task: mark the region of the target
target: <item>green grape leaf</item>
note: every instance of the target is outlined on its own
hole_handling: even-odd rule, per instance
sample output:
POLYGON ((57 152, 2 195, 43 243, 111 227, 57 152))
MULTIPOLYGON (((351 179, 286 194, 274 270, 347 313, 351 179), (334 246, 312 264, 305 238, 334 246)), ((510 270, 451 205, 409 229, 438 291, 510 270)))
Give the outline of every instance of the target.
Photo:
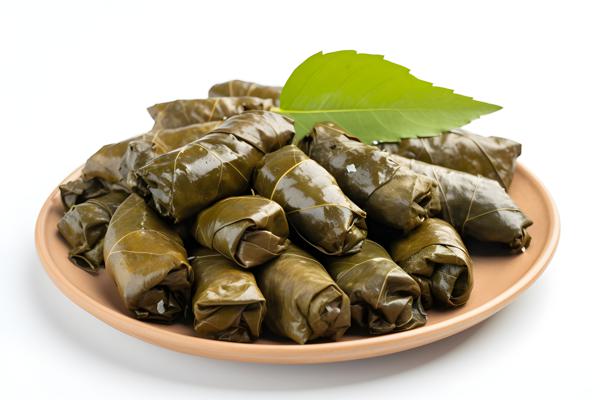
POLYGON ((361 54, 351 50, 324 53, 320 52, 310 57, 294 70, 282 90, 278 112, 288 115, 295 120, 298 137, 303 137, 316 122, 331 121, 336 123, 368 143, 374 141, 396 141, 402 138, 421 136, 434 136, 450 129, 464 125, 483 115, 499 110, 500 106, 477 101, 469 97, 457 94, 449 89, 437 87, 410 74, 407 68, 386 60, 381 55, 361 54))

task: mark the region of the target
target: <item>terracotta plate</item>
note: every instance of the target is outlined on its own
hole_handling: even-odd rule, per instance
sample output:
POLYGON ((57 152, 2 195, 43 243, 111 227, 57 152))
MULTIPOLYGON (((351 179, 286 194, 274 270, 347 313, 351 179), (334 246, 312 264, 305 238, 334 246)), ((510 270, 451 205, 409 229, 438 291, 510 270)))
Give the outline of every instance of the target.
MULTIPOLYGON (((537 279, 550 261, 559 240, 559 219, 557 210, 549 194, 540 182, 523 166, 519 164, 510 192, 516 202, 534 222, 530 232, 533 238, 531 246, 525 253, 518 255, 474 255, 474 289, 467 305, 454 311, 438 312, 430 311, 427 325, 411 331, 374 337, 348 335, 336 342, 297 345, 272 338, 264 339, 252 344, 242 344, 214 341, 196 337, 191 327, 180 325, 165 326, 138 321, 128 316, 119 300, 112 282, 105 272, 95 277, 70 264, 67 258, 67 246, 58 235, 56 226, 63 212, 57 188, 52 192, 40 211, 36 226, 35 236, 38 253, 47 272, 58 288, 74 302, 101 320, 126 333, 148 342, 184 353, 229 360, 290 364, 321 363, 367 358, 401 351, 424 345, 460 332, 482 321, 501 309, 514 299, 537 279)), ((79 169, 65 180, 70 180, 79 174, 79 169)))

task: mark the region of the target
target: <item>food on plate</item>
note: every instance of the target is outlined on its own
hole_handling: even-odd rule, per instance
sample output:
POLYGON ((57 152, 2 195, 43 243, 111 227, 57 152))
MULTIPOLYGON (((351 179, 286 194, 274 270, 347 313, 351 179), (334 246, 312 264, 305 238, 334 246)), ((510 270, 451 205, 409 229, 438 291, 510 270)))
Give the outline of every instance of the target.
POLYGON ((105 234, 112 215, 127 196, 124 192, 112 192, 92 198, 84 202, 72 205, 59 222, 57 227, 59 232, 69 245, 69 259, 76 265, 88 272, 95 272, 104 265, 103 248, 105 234))
POLYGON ((519 208, 500 184, 494 180, 454 170, 396 156, 392 156, 400 164, 404 165, 417 173, 428 176, 436 181, 441 207, 440 217, 454 226, 461 236, 469 237, 484 242, 496 242, 504 245, 513 252, 518 252, 529 246, 531 238, 526 229, 533 223, 519 208))
POLYGON ((167 129, 177 128, 194 124, 212 121, 221 121, 227 118, 249 110, 269 110, 273 104, 271 100, 245 96, 246 97, 215 97, 206 99, 180 100, 157 104, 148 108, 149 113, 155 122, 153 130, 160 128, 167 129))
POLYGON ((323 253, 333 255, 342 255, 359 251, 367 235, 365 218, 366 214, 347 197, 331 175, 322 167, 294 145, 288 145, 272 153, 266 155, 258 165, 254 179, 254 188, 259 194, 280 204, 286 213, 288 221, 296 234, 304 241, 323 253))
POLYGON ((125 306, 137 319, 164 322, 172 322, 187 311, 193 275, 192 269, 187 260, 187 254, 181 239, 171 227, 164 221, 136 194, 131 194, 117 209, 108 226, 104 242, 104 257, 106 269, 114 281, 119 295, 125 306))
POLYGON ((125 185, 129 188, 134 188, 136 181, 135 170, 139 168, 157 156, 179 148, 200 138, 215 129, 222 124, 222 121, 212 121, 171 129, 167 129, 157 128, 145 135, 135 140, 129 142, 128 147, 122 158, 119 170, 121 176, 125 181, 125 185))
POLYGON ((214 250, 243 267, 248 268, 258 266, 279 255, 287 247, 288 227, 285 213, 281 206, 275 202, 260 196, 235 196, 221 200, 198 214, 193 227, 193 235, 201 245, 214 250))
POLYGON ((279 106, 279 99, 282 88, 277 86, 269 86, 261 85, 256 83, 238 80, 232 80, 225 82, 216 84, 211 87, 209 91, 209 97, 225 97, 248 96, 252 96, 265 99, 271 99, 274 105, 279 106))
POLYGON ((495 180, 507 190, 510 186, 516 166, 517 159, 521 153, 521 144, 506 138, 496 137, 488 137, 475 134, 460 129, 456 129, 437 136, 400 139, 398 142, 379 143, 378 147, 393 154, 456 170, 461 171, 495 180))
POLYGON ((239 268, 235 263, 212 250, 201 247, 193 252, 190 260, 194 273, 194 284, 192 302, 192 310, 194 318, 193 326, 198 335, 204 338, 236 342, 251 342, 260 335, 262 322, 266 312, 266 301, 256 282, 254 275, 250 272, 239 268))
POLYGON ((67 211, 73 206, 90 199, 104 195, 110 192, 110 189, 98 179, 85 180, 80 177, 76 179, 59 185, 59 189, 62 203, 65 211, 67 211))
POLYGON ((473 282, 472 260, 465 246, 456 230, 448 223, 440 219, 431 218, 406 236, 394 238, 389 242, 389 248, 392 259, 396 262, 418 282, 421 288, 421 300, 426 309, 436 306, 442 308, 458 307, 466 303, 472 290, 473 282))
POLYGON ((404 232, 408 232, 420 224, 439 207, 439 200, 436 196, 435 183, 432 179, 415 173, 393 161, 389 154, 374 147, 366 145, 350 137, 344 130, 332 123, 316 123, 309 135, 305 136, 299 146, 309 156, 320 164, 333 176, 346 195, 366 211, 369 218, 404 232))
POLYGON ((255 271, 258 284, 267 301, 267 313, 265 321, 271 331, 281 336, 287 337, 300 344, 319 338, 335 339, 341 337, 351 324, 350 301, 346 295, 335 283, 321 264, 309 254, 292 243, 280 256, 266 263, 255 271))
POLYGON ((285 116, 266 111, 249 111, 229 118, 216 129, 197 140, 171 152, 156 157, 135 171, 137 178, 135 189, 144 196, 150 196, 152 204, 159 214, 178 222, 195 214, 221 199, 235 195, 243 194, 249 190, 252 173, 264 154, 274 151, 289 143, 294 135, 293 122, 285 116))
POLYGON ((330 256, 325 258, 324 265, 336 283, 350 298, 352 321, 367 329, 370 334, 382 334, 391 332, 408 330, 423 326, 426 322, 426 315, 420 300, 421 293, 419 285, 413 278, 391 259, 389 254, 382 246, 371 240, 366 240, 360 252, 350 255, 340 257, 330 256))

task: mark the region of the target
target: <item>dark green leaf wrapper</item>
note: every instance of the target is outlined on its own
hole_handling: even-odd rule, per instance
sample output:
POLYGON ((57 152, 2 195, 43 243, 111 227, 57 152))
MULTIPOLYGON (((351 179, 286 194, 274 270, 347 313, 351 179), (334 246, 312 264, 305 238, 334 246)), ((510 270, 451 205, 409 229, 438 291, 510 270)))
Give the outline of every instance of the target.
POLYGON ((121 174, 120 169, 123 157, 127 151, 130 142, 141 139, 148 134, 143 134, 120 142, 106 145, 102 147, 87 160, 82 171, 82 178, 86 181, 93 179, 97 179, 107 186, 117 186, 126 191, 127 187, 121 174))
POLYGON ((359 251, 367 235, 365 218, 367 214, 353 203, 342 191, 332 176, 322 167, 294 145, 290 145, 265 156, 257 168, 254 180, 254 189, 263 196, 279 203, 286 212, 288 221, 298 235, 306 242, 323 253, 331 255, 342 255, 359 251))
POLYGON ((135 170, 141 167, 157 156, 161 155, 190 143, 200 138, 219 127, 223 121, 212 121, 182 127, 173 129, 164 129, 158 128, 135 140, 129 142, 127 150, 123 156, 119 170, 122 178, 126 181, 126 186, 130 189, 134 187, 136 182, 135 170))
POLYGON ((454 226, 461 236, 467 236, 483 242, 494 242, 504 244, 513 252, 518 252, 529 246, 531 238, 525 229, 532 225, 532 221, 523 213, 500 184, 493 180, 478 176, 392 155, 396 161, 417 173, 428 176, 436 181, 441 203, 441 212, 439 216, 454 226))
POLYGON ((340 257, 326 257, 324 264, 327 270, 337 284, 350 297, 352 320, 362 327, 367 328, 370 334, 383 334, 396 331, 404 331, 423 326, 426 322, 426 314, 421 304, 419 284, 408 274, 393 261, 385 249, 378 244, 370 240, 366 240, 361 251, 352 255, 340 257))
POLYGON ((61 199, 65 212, 72 208, 74 205, 82 203, 90 199, 95 198, 110 193, 110 189, 98 179, 83 180, 81 177, 74 180, 60 185, 59 188, 61 199))
POLYGON ((142 194, 152 196, 152 204, 160 214, 178 222, 199 212, 222 198, 245 193, 250 188, 250 180, 255 167, 264 154, 278 149, 291 141, 294 135, 293 122, 286 117, 266 111, 250 111, 229 118, 217 129, 184 147, 154 158, 135 172, 137 179, 135 190, 142 194))
POLYGON ((269 86, 261 85, 256 83, 238 80, 232 80, 213 85, 209 91, 209 97, 227 97, 248 96, 252 96, 265 99, 271 99, 274 105, 279 106, 279 99, 282 88, 275 86, 269 86))
POLYGON ((426 309, 436 306, 442 308, 458 307, 466 303, 472 290, 473 284, 472 261, 465 246, 456 230, 445 221, 436 218, 432 218, 427 220, 419 227, 405 237, 399 237, 391 240, 389 247, 392 259, 397 263, 417 281, 421 287, 421 297, 423 305, 426 309))
POLYGON ((112 192, 72 206, 61 219, 58 224, 58 230, 69 246, 69 259, 76 265, 88 272, 94 273, 104 265, 103 248, 105 234, 112 215, 127 196, 124 192, 112 192))
POLYGON ((237 267, 235 263, 210 249, 201 248, 195 251, 190 259, 195 279, 192 306, 194 317, 194 328, 198 335, 205 338, 237 342, 251 342, 260 335, 262 323, 266 312, 266 301, 256 282, 253 274, 237 267))
POLYGON ((153 130, 160 129, 172 129, 199 123, 222 120, 249 110, 269 110, 273 104, 270 99, 263 99, 256 97, 214 97, 209 99, 179 100, 157 104, 148 108, 148 111, 155 122, 153 130))
POLYGON ((405 232, 412 230, 439 209, 439 200, 436 196, 435 183, 432 179, 415 173, 393 161, 388 153, 362 143, 337 126, 331 123, 317 123, 309 135, 304 138, 299 145, 302 150, 321 165, 333 176, 346 195, 366 211, 370 219, 405 232))
POLYGON ((248 268, 260 265, 277 256, 287 247, 288 226, 284 210, 275 202, 260 196, 227 197, 201 212, 197 217, 193 228, 194 236, 201 245, 213 249, 242 267, 248 268))
POLYGON ((193 275, 192 269, 187 260, 187 254, 181 239, 170 226, 160 219, 141 197, 132 193, 117 209, 108 227, 104 243, 104 257, 107 270, 116 284, 119 295, 127 309, 138 319, 170 323, 184 314, 188 306, 193 275))
POLYGON ((498 137, 486 137, 467 132, 463 130, 457 129, 437 136, 403 139, 397 142, 377 144, 381 149, 400 156, 476 175, 481 175, 487 178, 495 180, 507 190, 510 186, 516 166, 517 159, 521 152, 521 145, 511 140, 498 137))
POLYGON ((291 244, 280 256, 270 261, 262 267, 256 269, 256 276, 259 286, 267 301, 268 312, 265 320, 270 330, 279 335, 287 337, 300 344, 319 338, 326 338, 335 339, 341 337, 350 326, 351 320, 349 299, 335 283, 321 264, 307 253, 296 246, 291 244))

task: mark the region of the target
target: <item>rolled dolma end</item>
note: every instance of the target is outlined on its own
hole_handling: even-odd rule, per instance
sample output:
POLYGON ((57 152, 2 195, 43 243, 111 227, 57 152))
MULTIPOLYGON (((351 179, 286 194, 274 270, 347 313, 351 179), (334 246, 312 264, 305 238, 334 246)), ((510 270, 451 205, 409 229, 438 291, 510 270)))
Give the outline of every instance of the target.
POLYGON ((221 121, 248 110, 269 110, 273 104, 272 100, 245 96, 247 97, 215 97, 206 99, 180 100, 157 104, 148 108, 148 111, 155 122, 153 129, 162 128, 168 129, 181 127, 194 124, 212 121, 221 121))
POLYGON ((198 214, 193 230, 195 239, 202 245, 212 249, 245 268, 253 267, 260 265, 277 256, 287 247, 287 239, 289 232, 284 210, 274 201, 258 196, 239 196, 225 199, 220 201, 198 214))
POLYGON ((65 239, 69 246, 69 259, 77 266, 90 273, 96 273, 98 269, 104 266, 103 249, 104 236, 111 218, 117 208, 127 196, 124 192, 112 192, 72 206, 61 219, 57 225, 60 235, 65 239))
POLYGON ((268 312, 265 320, 270 330, 274 333, 291 339, 299 344, 304 344, 308 341, 320 338, 336 339, 342 336, 351 324, 350 302, 347 296, 332 279, 322 265, 310 255, 291 243, 281 255, 255 270, 258 283, 267 301, 268 312))
POLYGON ((239 268, 235 263, 212 250, 203 248, 193 251, 190 261, 194 271, 195 280, 192 307, 194 318, 194 329, 200 337, 225 341, 242 342, 251 342, 260 335, 262 323, 266 313, 266 301, 256 282, 254 275, 250 272, 239 268))
POLYGON ((99 179, 93 179, 85 180, 81 177, 79 178, 60 185, 59 188, 61 199, 65 211, 67 211, 73 206, 84 202, 90 199, 104 195, 110 192, 110 189, 103 184, 99 179))
POLYGON ((366 213, 350 200, 337 184, 333 176, 294 145, 288 145, 279 150, 266 155, 257 167, 254 178, 254 188, 260 194, 279 203, 286 212, 287 218, 295 233, 305 242, 324 254, 341 255, 359 251, 367 235, 366 213))
POLYGON ((135 140, 143 139, 148 134, 142 134, 120 142, 104 145, 86 161, 82 171, 82 176, 84 180, 97 179, 101 180, 104 184, 111 185, 119 185, 125 187, 120 169, 123 158, 128 149, 129 143, 135 140))
POLYGON ((443 308, 457 307, 465 304, 469 298, 473 285, 472 260, 460 236, 450 224, 440 219, 432 218, 427 220, 407 236, 391 240, 389 247, 392 259, 397 263, 417 281, 421 287, 421 296, 423 304, 426 309, 436 306, 443 308))
POLYGON ((332 174, 341 188, 355 203, 366 211, 370 218, 393 228, 406 232, 410 231, 420 224, 428 217, 438 212, 440 207, 439 199, 434 179, 416 173, 394 161, 391 155, 373 146, 367 145, 338 126, 330 122, 316 123, 312 131, 302 139, 299 145, 302 150, 332 174))
POLYGON ((521 153, 521 144, 509 139, 498 137, 488 137, 479 135, 460 129, 456 129, 437 136, 430 137, 408 138, 393 143, 379 143, 378 147, 393 154, 476 175, 481 175, 487 178, 495 180, 506 189, 510 187, 516 166, 517 159, 521 153))
POLYGON ((372 240, 366 240, 362 250, 355 254, 339 257, 326 257, 324 264, 327 270, 338 285, 350 298, 352 320, 362 327, 367 328, 369 333, 374 335, 413 329, 422 326, 426 323, 427 317, 420 299, 421 292, 419 284, 407 273, 393 261, 385 249, 372 240))
POLYGON ((238 80, 232 80, 216 84, 211 87, 209 91, 209 97, 224 97, 247 96, 255 96, 255 97, 271 99, 276 106, 279 106, 279 99, 282 88, 277 86, 268 86, 246 81, 238 80))
POLYGON ((187 254, 180 237, 146 205, 143 199, 135 194, 131 194, 118 208, 110 221, 104 241, 104 257, 107 270, 116 284, 119 295, 127 309, 138 319, 168 323, 173 321, 187 311, 193 277, 193 271, 187 260, 187 254))

